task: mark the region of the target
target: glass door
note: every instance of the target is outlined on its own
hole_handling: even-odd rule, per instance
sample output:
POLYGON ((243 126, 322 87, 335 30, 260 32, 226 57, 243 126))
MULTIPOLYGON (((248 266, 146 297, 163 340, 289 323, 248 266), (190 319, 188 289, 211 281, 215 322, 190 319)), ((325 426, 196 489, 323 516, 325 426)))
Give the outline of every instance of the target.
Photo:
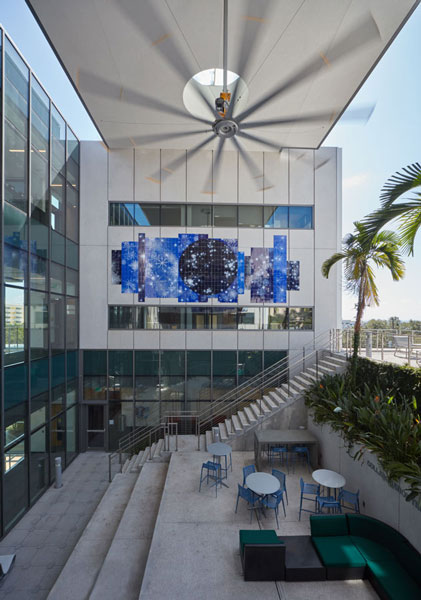
POLYGON ((105 405, 87 405, 88 416, 87 421, 88 426, 87 429, 87 449, 105 449, 105 405))

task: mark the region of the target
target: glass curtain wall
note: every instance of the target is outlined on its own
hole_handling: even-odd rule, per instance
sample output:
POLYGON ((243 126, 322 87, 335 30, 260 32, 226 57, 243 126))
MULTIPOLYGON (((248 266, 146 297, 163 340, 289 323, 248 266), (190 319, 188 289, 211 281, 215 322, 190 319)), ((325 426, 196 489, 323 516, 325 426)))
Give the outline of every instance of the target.
POLYGON ((79 191, 79 143, 13 44, 0 28, 1 54, 1 122, 3 135, 2 156, 4 167, 1 180, 1 282, 3 289, 1 352, 2 377, 1 382, 3 437, 1 441, 2 458, 1 481, 2 489, 1 536, 8 532, 20 517, 51 483, 54 477, 54 458, 60 455, 64 468, 77 454, 78 356, 78 279, 79 191))
MULTIPOLYGON (((118 439, 135 428, 156 425, 165 414, 175 411, 203 411, 209 403, 219 399, 239 384, 246 382, 265 369, 287 357, 287 351, 188 350, 169 350, 165 351, 151 350, 84 350, 83 355, 83 385, 85 401, 104 401, 108 406, 108 446, 111 451, 118 446, 118 439)), ((180 422, 180 431, 191 434, 191 430, 183 429, 184 423, 180 422)))

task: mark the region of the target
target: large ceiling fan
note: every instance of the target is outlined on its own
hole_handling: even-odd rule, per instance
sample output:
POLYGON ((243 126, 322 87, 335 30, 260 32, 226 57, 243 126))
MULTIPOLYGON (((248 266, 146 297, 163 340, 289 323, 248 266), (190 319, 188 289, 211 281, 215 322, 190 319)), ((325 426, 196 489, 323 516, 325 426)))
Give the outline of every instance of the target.
MULTIPOLYGON (((293 75, 275 86, 268 92, 245 108, 239 111, 241 92, 240 80, 247 81, 249 60, 264 30, 264 24, 270 9, 274 4, 272 0, 250 0, 246 2, 247 13, 243 18, 243 32, 238 64, 235 71, 240 75, 228 89, 228 16, 229 0, 221 0, 223 7, 223 81, 221 94, 212 102, 202 86, 192 76, 191 68, 174 42, 173 37, 167 30, 154 4, 154 0, 149 1, 149 13, 162 33, 159 38, 153 37, 157 28, 150 29, 147 23, 139 22, 136 3, 119 3, 119 8, 131 22, 136 24, 142 36, 146 37, 169 65, 186 81, 190 81, 192 88, 204 107, 206 116, 199 116, 133 89, 120 88, 119 92, 126 102, 156 109, 176 116, 190 119, 205 124, 204 128, 193 131, 189 130, 140 136, 135 139, 136 144, 143 145, 182 137, 188 135, 209 134, 196 145, 187 150, 188 159, 211 142, 218 141, 214 156, 212 173, 210 179, 216 180, 220 168, 222 151, 227 140, 231 140, 254 178, 259 180, 259 170, 243 147, 242 140, 256 142, 272 150, 282 151, 282 145, 255 134, 253 130, 269 127, 293 125, 326 121, 331 122, 338 117, 338 111, 333 109, 323 112, 261 120, 252 119, 259 110, 311 77, 321 69, 338 64, 356 50, 380 38, 377 25, 370 12, 344 35, 335 41, 325 53, 319 51, 293 75)), ((93 94, 103 89, 104 93, 110 93, 113 84, 91 73, 85 73, 85 86, 95 88, 93 94)), ((373 110, 371 106, 346 115, 352 119, 367 119, 373 110)), ((170 174, 185 161, 185 154, 166 165, 165 171, 170 174)), ((149 179, 160 183, 161 174, 149 179)))

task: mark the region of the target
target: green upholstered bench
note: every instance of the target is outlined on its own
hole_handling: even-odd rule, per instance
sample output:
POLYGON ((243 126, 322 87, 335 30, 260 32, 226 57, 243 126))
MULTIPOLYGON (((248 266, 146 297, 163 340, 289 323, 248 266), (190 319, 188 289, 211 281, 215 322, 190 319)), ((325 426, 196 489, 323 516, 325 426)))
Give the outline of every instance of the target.
POLYGON ((282 541, 278 538, 274 530, 240 530, 239 534, 240 554, 242 562, 244 577, 245 581, 278 581, 285 579, 285 546, 282 541))
POLYGON ((355 578, 359 569, 361 578, 367 576, 380 597, 385 600, 419 600, 421 596, 421 556, 405 537, 393 528, 378 520, 364 515, 354 514, 345 515, 310 516, 312 541, 326 569, 328 579, 344 579, 355 578))

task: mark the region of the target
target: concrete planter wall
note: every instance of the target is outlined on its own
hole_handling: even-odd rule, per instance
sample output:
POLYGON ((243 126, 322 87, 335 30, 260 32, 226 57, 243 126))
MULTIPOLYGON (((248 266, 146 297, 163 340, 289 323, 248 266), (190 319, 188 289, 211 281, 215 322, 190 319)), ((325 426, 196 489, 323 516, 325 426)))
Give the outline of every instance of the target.
POLYGON ((366 452, 362 461, 356 461, 350 456, 345 447, 343 439, 327 425, 316 425, 309 415, 308 422, 308 429, 316 435, 319 440, 319 461, 322 468, 331 469, 340 473, 346 478, 346 490, 355 491, 360 490, 360 496, 361 512, 384 521, 399 531, 421 552, 421 500, 417 499, 411 502, 405 502, 405 481, 395 482, 389 482, 375 455, 370 452, 366 452))

